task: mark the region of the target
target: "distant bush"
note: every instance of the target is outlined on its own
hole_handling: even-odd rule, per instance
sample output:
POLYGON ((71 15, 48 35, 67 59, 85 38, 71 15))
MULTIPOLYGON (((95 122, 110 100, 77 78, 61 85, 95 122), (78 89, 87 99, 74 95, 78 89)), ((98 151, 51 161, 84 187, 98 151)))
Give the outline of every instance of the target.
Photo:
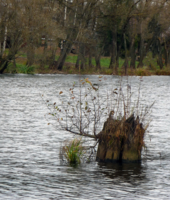
POLYGON ((160 69, 156 70, 156 75, 170 75, 170 70, 169 69, 165 69, 161 70, 160 69))
POLYGON ((139 76, 149 76, 150 74, 149 70, 141 68, 138 68, 136 71, 136 75, 139 76))
POLYGON ((30 66, 19 64, 18 64, 16 68, 16 72, 18 73, 29 74, 33 74, 35 69, 35 67, 34 66, 30 66))

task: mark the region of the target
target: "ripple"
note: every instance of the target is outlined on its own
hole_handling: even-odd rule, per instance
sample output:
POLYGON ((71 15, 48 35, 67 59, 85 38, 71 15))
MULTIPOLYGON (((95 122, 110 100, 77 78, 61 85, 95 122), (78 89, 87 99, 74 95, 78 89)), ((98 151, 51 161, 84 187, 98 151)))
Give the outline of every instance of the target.
MULTIPOLYGON (((147 77, 143 77, 142 90, 143 94, 142 96, 144 105, 156 101, 153 108, 151 125, 145 138, 145 142, 147 147, 147 152, 143 152, 143 160, 141 164, 115 164, 110 166, 93 162, 89 164, 83 164, 76 168, 70 167, 61 163, 59 157, 59 150, 61 143, 66 139, 72 136, 60 130, 56 130, 54 126, 48 126, 44 116, 48 111, 41 98, 41 93, 51 100, 56 100, 56 94, 63 89, 69 88, 72 83, 79 80, 79 76, 74 75, 0 75, 0 83, 1 87, 0 94, 0 160, 0 199, 29 199, 98 199, 170 199, 170 173, 169 169, 170 163, 170 125, 169 121, 170 103, 170 77, 155 76, 147 77)), ((119 80, 118 76, 106 76, 106 80, 102 83, 98 83, 98 76, 94 75, 90 76, 82 76, 91 79, 91 81, 100 85, 104 96, 106 86, 110 84, 116 86, 119 80)), ((138 88, 138 77, 129 77, 134 93, 138 88)), ((126 79, 122 80, 126 83, 126 79)))

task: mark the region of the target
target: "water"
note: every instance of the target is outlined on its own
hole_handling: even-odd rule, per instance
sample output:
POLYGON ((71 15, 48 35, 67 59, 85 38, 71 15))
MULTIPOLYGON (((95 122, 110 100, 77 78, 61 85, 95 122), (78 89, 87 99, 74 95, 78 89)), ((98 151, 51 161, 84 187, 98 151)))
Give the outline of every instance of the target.
MULTIPOLYGON (((169 120, 170 116, 170 76, 159 76, 143 77, 142 90, 143 103, 156 101, 153 108, 151 125, 145 139, 145 143, 147 147, 147 151, 142 154, 143 159, 141 164, 118 164, 108 165, 100 164, 95 161, 89 164, 84 163, 76 168, 63 164, 59 158, 59 151, 61 143, 66 139, 73 136, 58 129, 54 126, 50 126, 44 115, 49 112, 41 97, 42 94, 50 100, 55 100, 56 95, 58 90, 63 90, 80 77, 74 75, 0 75, 0 199, 24 200, 39 199, 94 199, 170 199, 170 124, 169 120)), ((119 78, 114 76, 106 76, 106 81, 100 84, 104 92, 107 84, 117 84, 119 78)), ((130 77, 131 84, 134 89, 138 88, 138 77, 130 77)), ((93 82, 97 82, 99 76, 83 76, 88 78, 93 82)))

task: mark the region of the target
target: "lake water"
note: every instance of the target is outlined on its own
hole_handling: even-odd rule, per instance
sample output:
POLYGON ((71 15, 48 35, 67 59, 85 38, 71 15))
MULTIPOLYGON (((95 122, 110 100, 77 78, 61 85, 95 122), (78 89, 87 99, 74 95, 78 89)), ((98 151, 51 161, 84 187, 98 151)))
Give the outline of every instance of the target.
MULTIPOLYGON (((142 88, 141 90, 144 103, 151 103, 156 100, 151 117, 152 121, 145 138, 145 142, 147 149, 142 155, 142 162, 137 164, 117 164, 107 165, 98 163, 94 161, 90 163, 83 163, 79 166, 75 168, 61 162, 59 155, 60 147, 63 141, 74 136, 66 133, 54 126, 50 126, 44 115, 49 112, 41 97, 42 94, 51 101, 55 100, 59 90, 63 90, 69 88, 72 83, 80 78, 76 75, 0 75, 0 199, 24 200, 69 199, 127 199, 170 199, 170 76, 159 76, 143 77, 142 88)), ((117 84, 119 77, 113 76, 105 76, 105 81, 101 85, 103 94, 107 85, 117 84)), ((129 77, 133 89, 138 90, 139 77, 129 77)), ((87 76, 95 84, 98 80, 98 76, 93 76, 87 76)))

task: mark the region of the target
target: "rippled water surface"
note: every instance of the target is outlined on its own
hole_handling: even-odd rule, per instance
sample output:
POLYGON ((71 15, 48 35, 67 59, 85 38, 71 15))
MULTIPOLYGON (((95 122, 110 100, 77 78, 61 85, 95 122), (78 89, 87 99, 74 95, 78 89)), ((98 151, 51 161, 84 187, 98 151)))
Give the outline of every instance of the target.
MULTIPOLYGON (((152 121, 149 131, 145 138, 145 142, 147 147, 147 152, 143 152, 141 164, 115 164, 108 166, 94 162, 87 164, 83 164, 76 168, 74 168, 62 163, 59 158, 59 151, 61 143, 68 137, 74 137, 52 126, 47 126, 48 121, 43 117, 48 111, 41 97, 42 94, 51 100, 55 100, 58 90, 63 90, 68 88, 79 77, 75 75, 0 75, 0 199, 27 199, 94 199, 170 199, 170 77, 166 76, 159 76, 143 77, 142 88, 143 95, 142 96, 144 103, 156 101, 153 108, 152 121)), ((117 84, 119 78, 114 76, 106 76, 106 80, 102 83, 100 83, 103 94, 108 84, 117 84)), ((130 77, 132 87, 137 90, 139 77, 130 77)), ((98 76, 84 76, 89 78, 93 82, 98 82, 98 76)))

